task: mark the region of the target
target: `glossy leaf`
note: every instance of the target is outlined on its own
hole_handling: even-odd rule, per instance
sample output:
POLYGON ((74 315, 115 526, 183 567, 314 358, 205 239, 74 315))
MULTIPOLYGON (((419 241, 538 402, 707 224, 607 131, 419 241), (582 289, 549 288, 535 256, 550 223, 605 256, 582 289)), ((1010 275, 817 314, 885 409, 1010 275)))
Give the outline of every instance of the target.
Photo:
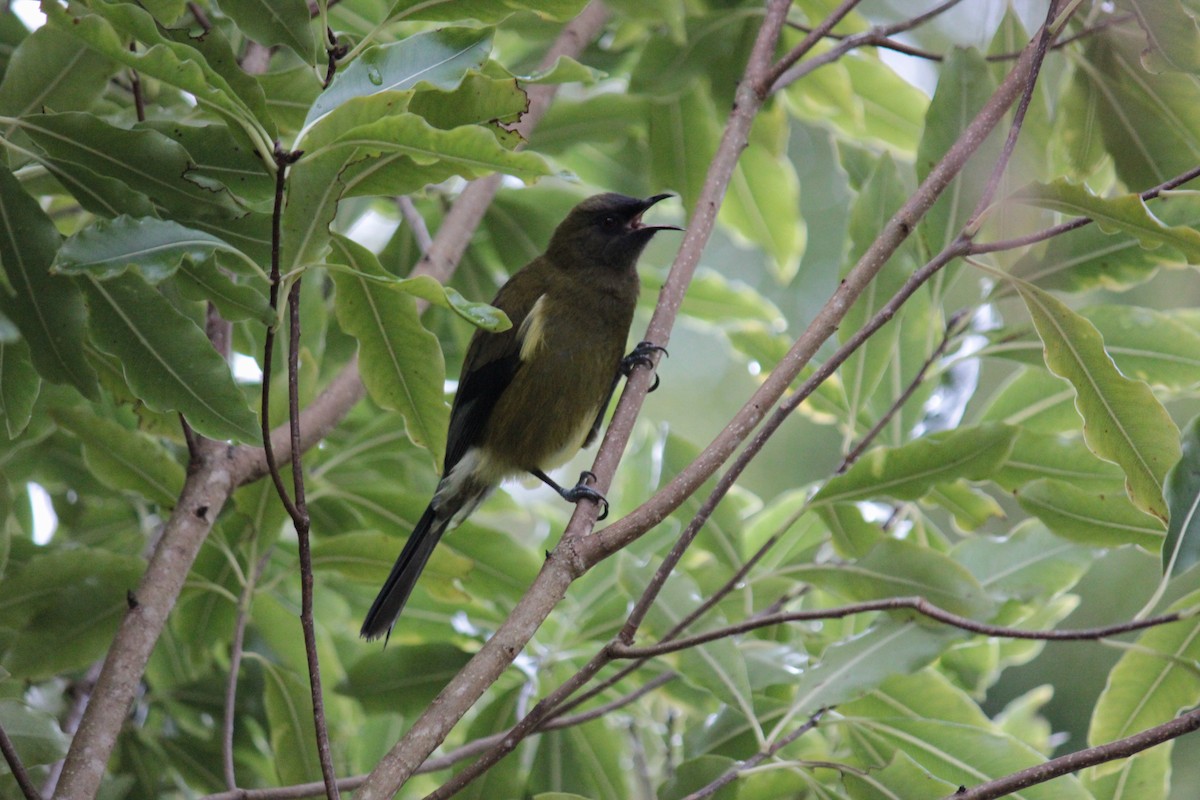
MULTIPOLYGON (((42 27, 32 33, 13 52, 0 84, 0 116, 19 117, 49 108, 59 111, 84 110, 91 106, 101 94, 115 66, 111 61, 89 49, 79 47, 77 41, 66 33, 50 27, 42 27)), ((14 127, 13 122, 0 128, 6 138, 11 137, 14 127)))
MULTIPOLYGON (((444 399, 445 369, 438 340, 421 325, 414 299, 408 295, 357 277, 352 273, 333 272, 337 294, 337 315, 343 329, 358 339, 362 379, 373 399, 382 407, 399 411, 404 415, 408 433, 413 442, 430 450, 435 462, 440 465, 444 457, 445 432, 449 422, 449 409, 444 399)), ((334 240, 334 257, 361 275, 387 275, 373 254, 349 239, 338 237, 334 240)))
POLYGON ((1084 420, 1083 433, 1089 447, 1101 457, 1115 462, 1125 471, 1129 496, 1136 506, 1164 520, 1168 511, 1162 497, 1164 476, 1179 458, 1178 430, 1161 404, 1145 384, 1125 378, 1114 366, 1104 349, 1104 343, 1095 327, 1052 296, 1026 283, 1017 283, 1016 287, 1029 310, 1045 348, 1046 363, 1053 372, 1068 381, 1076 390, 1076 407, 1084 420))
POLYGON ((239 215, 243 208, 223 187, 211 188, 189 179, 190 157, 182 146, 159 132, 150 129, 132 130, 116 127, 92 115, 71 112, 60 114, 36 114, 21 120, 21 129, 52 156, 62 162, 80 166, 121 182, 130 188, 147 195, 155 201, 185 219, 205 216, 223 219, 239 215))
POLYGON ((307 129, 348 100, 379 93, 407 90, 424 83, 443 90, 457 86, 467 70, 481 67, 491 49, 491 37, 486 32, 470 29, 450 28, 421 33, 392 44, 370 48, 344 69, 338 71, 334 80, 312 105, 305 118, 303 127, 307 129))
POLYGON ((178 411, 200 433, 214 438, 253 442, 261 436, 257 422, 222 358, 212 347, 203 331, 176 310, 150 286, 134 275, 128 274, 104 282, 88 279, 84 285, 91 314, 92 339, 104 350, 120 359, 129 388, 149 407, 160 412, 178 411))
POLYGON ((46 3, 43 8, 48 24, 75 37, 84 45, 100 54, 191 94, 200 106, 207 108, 228 120, 234 128, 242 132, 264 158, 270 158, 271 129, 264 127, 265 103, 257 111, 247 104, 194 47, 173 41, 164 36, 153 17, 142 9, 127 3, 114 3, 98 0, 89 6, 91 12, 76 16, 56 3, 46 3), (145 50, 130 50, 124 35, 133 35, 149 47, 145 50))
POLYGON ((87 398, 97 397, 97 375, 85 358, 83 344, 86 313, 82 296, 72 280, 50 274, 50 268, 61 241, 51 220, 7 169, 0 167, 0 259, 12 293, 0 289, 0 309, 20 330, 29 347, 33 364, 44 378, 52 382, 71 384, 87 398))
POLYGON ((52 270, 65 275, 88 275, 101 281, 121 275, 130 267, 135 267, 148 282, 155 284, 174 274, 185 257, 199 261, 219 250, 246 261, 253 269, 257 266, 237 249, 211 234, 187 228, 172 221, 153 218, 136 219, 123 216, 111 221, 101 220, 67 239, 57 253, 52 270))
POLYGON ((263 45, 285 45, 303 61, 314 64, 317 44, 307 3, 300 0, 221 0, 221 10, 227 14, 245 31, 248 36, 263 45))

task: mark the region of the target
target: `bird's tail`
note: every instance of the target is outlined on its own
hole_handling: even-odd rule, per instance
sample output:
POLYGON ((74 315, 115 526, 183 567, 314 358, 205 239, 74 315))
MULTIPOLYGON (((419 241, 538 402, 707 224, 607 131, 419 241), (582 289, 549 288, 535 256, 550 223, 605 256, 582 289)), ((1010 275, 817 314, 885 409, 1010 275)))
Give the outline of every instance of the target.
POLYGON ((426 510, 412 532, 392 569, 390 574, 373 603, 362 625, 360 636, 372 640, 389 635, 392 627, 401 612, 432 552, 451 522, 449 517, 438 515, 432 503, 426 510))

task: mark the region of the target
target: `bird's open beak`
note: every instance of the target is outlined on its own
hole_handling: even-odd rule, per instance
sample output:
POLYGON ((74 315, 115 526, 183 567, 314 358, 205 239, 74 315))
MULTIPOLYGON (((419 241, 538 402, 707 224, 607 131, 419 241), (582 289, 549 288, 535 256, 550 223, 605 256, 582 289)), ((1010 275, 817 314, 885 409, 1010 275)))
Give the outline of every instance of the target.
POLYGON ((650 230, 654 231, 663 230, 684 230, 683 228, 672 225, 645 225, 642 221, 642 216, 646 211, 659 202, 663 200, 675 196, 669 193, 663 193, 648 198, 643 201, 643 207, 634 217, 629 224, 632 230, 650 230))

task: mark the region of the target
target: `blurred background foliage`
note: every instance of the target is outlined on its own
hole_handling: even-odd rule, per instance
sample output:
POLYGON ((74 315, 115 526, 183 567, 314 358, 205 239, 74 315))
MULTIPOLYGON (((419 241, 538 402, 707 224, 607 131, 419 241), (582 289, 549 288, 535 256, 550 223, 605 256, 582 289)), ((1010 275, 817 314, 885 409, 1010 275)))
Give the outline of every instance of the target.
MULTIPOLYGON (((0 440, 0 719, 40 782, 65 750, 71 709, 110 638, 184 481, 188 454, 178 415, 202 435, 254 444, 263 346, 273 173, 264 163, 274 139, 307 152, 290 174, 283 268, 304 273, 301 400, 309 401, 358 349, 369 396, 304 459, 315 540, 316 620, 336 765, 343 776, 367 772, 516 604, 571 511, 546 489, 510 486, 441 544, 385 650, 359 641, 357 624, 436 483, 448 399, 474 322, 505 277, 539 252, 569 207, 595 191, 678 193, 654 218, 687 225, 764 10, 758 2, 611 0, 605 32, 577 59, 537 75, 541 55, 583 3, 479 0, 449 4, 351 0, 330 5, 326 19, 351 54, 323 93, 324 37, 304 2, 162 1, 133 3, 46 3, 42 28, 9 3, 0 18, 1 207, 0 440), (433 232, 464 180, 497 170, 509 174, 449 285, 456 293, 403 283, 421 253, 394 197, 406 193, 433 232), (523 151, 512 131, 532 80, 563 85, 523 151), (233 323, 228 368, 203 335, 209 306, 233 323), (400 369, 370 354, 383 341, 405 355, 400 369), (251 52, 270 57, 261 75, 237 66, 251 52), (435 300, 418 324, 413 296, 435 300)), ((1199 200, 1186 184, 1145 205, 1133 196, 1200 164, 1200 7, 1193 1, 1083 3, 1046 62, 1014 156, 976 241, 1010 240, 1083 213, 1104 221, 1045 241, 953 263, 927 284, 791 418, 748 469, 668 583, 641 637, 649 642, 716 590, 775 533, 781 539, 697 629, 741 621, 780 600, 797 610, 917 593, 957 614, 1023 629, 1103 625, 1196 603, 1197 391, 1200 381, 1199 200), (927 374, 856 466, 836 477, 846 453, 886 414, 930 358, 927 374)), ((1194 621, 1106 642, 1040 643, 966 635, 895 613, 774 627, 653 660, 600 696, 609 701, 671 672, 663 687, 593 722, 531 738, 463 796, 683 797, 832 704, 817 728, 716 797, 931 797, 1163 722, 1200 700, 1194 621)), ((732 417, 892 215, 986 101, 1046 13, 1042 0, 964 0, 897 38, 904 50, 857 48, 777 92, 756 121, 632 442, 608 496, 619 519, 689 462, 732 417)), ((301 636, 295 535, 271 488, 263 481, 238 489, 195 562, 114 755, 103 797, 196 797, 223 789, 220 731, 235 625, 247 614, 233 753, 239 786, 262 787, 318 780, 301 636)), ((451 737, 447 749, 505 728, 611 638, 702 496, 695 497, 634 545, 580 579, 522 656, 451 737)), ((1007 130, 1000 126, 862 297, 818 361, 851 336, 915 270, 954 238, 976 204, 1007 130)), ((1194 741, 1149 753, 1021 793, 1027 798, 1190 798, 1200 777, 1194 741)), ((635 342, 652 310, 678 240, 660 235, 645 255, 635 342)), ((910 18, 935 4, 866 0, 835 31, 845 36, 910 18)), ((793 5, 781 47, 795 46, 836 4, 806 0, 793 5)), ((275 373, 273 423, 284 420, 285 376, 275 373)), ((445 772, 415 779, 409 791, 432 790, 445 772)), ((589 465, 585 452, 563 474, 589 465)))

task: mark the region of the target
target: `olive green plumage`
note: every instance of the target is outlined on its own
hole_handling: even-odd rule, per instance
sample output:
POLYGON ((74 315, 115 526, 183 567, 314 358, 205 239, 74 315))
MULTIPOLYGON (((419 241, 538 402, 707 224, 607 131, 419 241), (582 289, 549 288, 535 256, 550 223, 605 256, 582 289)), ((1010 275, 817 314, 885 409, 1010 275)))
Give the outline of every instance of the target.
POLYGON ((639 291, 636 260, 656 231, 674 227, 642 225, 641 213, 669 195, 640 199, 609 193, 594 196, 577 205, 556 229, 545 253, 514 274, 492 301, 514 324, 501 334, 476 330, 467 351, 451 414, 443 476, 431 502, 409 538, 363 624, 361 635, 371 640, 389 633, 438 540, 446 530, 463 521, 503 479, 530 472, 550 484, 567 500, 603 499, 583 485, 564 490, 544 474, 564 462, 594 438, 622 368, 622 358, 639 291))

